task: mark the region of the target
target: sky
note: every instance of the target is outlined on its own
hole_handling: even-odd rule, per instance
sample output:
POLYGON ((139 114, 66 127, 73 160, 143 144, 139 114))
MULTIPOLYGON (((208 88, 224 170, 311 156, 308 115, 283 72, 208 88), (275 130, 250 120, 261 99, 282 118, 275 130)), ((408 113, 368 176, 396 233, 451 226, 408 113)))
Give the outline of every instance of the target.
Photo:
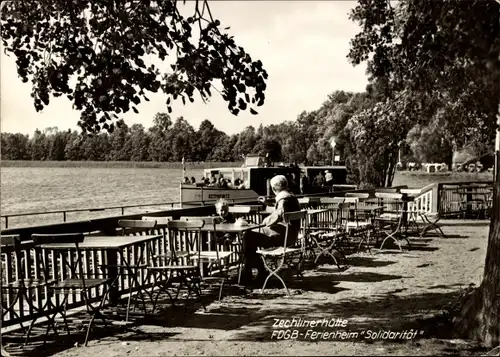
MULTIPOLYGON (((180 100, 173 105, 172 119, 183 116, 196 130, 204 119, 208 119, 219 129, 230 135, 240 132, 248 126, 270 125, 296 119, 301 112, 315 110, 327 99, 327 95, 336 90, 364 92, 367 82, 364 64, 354 67, 347 60, 350 39, 359 31, 359 26, 348 18, 348 13, 356 4, 355 0, 333 1, 248 1, 210 1, 212 15, 221 21, 223 28, 228 26, 237 44, 245 48, 254 60, 260 59, 269 75, 267 83, 265 104, 259 108, 259 115, 253 115, 246 111, 234 116, 228 111, 226 102, 215 91, 207 105, 198 98, 184 106, 180 100)), ((17 76, 15 58, 7 56, 1 50, 0 61, 1 76, 0 82, 1 132, 32 134, 35 130, 56 127, 60 130, 78 129, 79 112, 72 109, 72 103, 64 97, 51 98, 51 103, 41 112, 37 113, 33 105, 30 82, 24 84, 17 76)), ((165 95, 149 93, 150 102, 143 102, 138 106, 139 115, 132 111, 122 116, 128 125, 139 123, 148 128, 152 125, 154 115, 159 112, 166 112, 165 95)))

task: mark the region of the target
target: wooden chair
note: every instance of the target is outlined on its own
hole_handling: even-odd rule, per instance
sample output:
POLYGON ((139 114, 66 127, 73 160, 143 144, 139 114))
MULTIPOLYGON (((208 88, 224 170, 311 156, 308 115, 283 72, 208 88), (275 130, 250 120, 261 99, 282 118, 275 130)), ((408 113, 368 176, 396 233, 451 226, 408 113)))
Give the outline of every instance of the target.
MULTIPOLYGON (((41 316, 51 305, 51 294, 47 294, 44 302, 41 296, 42 291, 46 289, 49 285, 53 284, 57 281, 42 273, 40 261, 36 256, 33 263, 30 254, 23 255, 21 247, 20 235, 5 235, 0 237, 1 250, 5 260, 5 267, 7 272, 11 272, 16 276, 15 280, 4 282, 3 277, 1 286, 2 322, 8 314, 12 318, 22 319, 22 311, 26 305, 30 312, 36 316, 41 316), (36 277, 31 276, 30 272, 36 273, 36 277)), ((31 331, 38 317, 34 317, 27 331, 24 346, 28 343, 31 331)), ((48 331, 51 326, 56 333, 54 322, 49 320, 47 325, 48 331)), ((20 327, 24 330, 22 323, 20 327)))
POLYGON ((202 275, 204 281, 216 278, 216 275, 220 275, 222 278, 219 291, 218 299, 221 301, 224 284, 228 279, 230 263, 229 258, 235 254, 239 255, 239 252, 225 251, 221 249, 223 245, 219 241, 216 225, 220 221, 220 217, 214 216, 208 217, 196 217, 197 220, 202 220, 204 223, 204 227, 209 226, 213 228, 211 232, 212 236, 213 246, 209 247, 209 250, 205 250, 201 249, 199 256, 201 266, 206 266, 207 270, 208 276, 202 275))
POLYGON ((167 254, 163 254, 153 257, 151 265, 146 268, 153 274, 155 279, 150 292, 153 297, 154 289, 158 287, 157 297, 153 299, 153 312, 155 311, 159 296, 163 291, 169 296, 172 306, 176 306, 180 291, 185 286, 188 290, 188 299, 194 293, 202 303, 205 310, 206 308, 202 301, 201 286, 202 277, 199 263, 201 260, 201 229, 205 223, 203 220, 174 220, 167 223, 169 247, 167 254), (179 284, 174 298, 170 293, 169 289, 173 287, 174 282, 179 284))
MULTIPOLYGON (((49 276, 49 269, 54 268, 48 266, 47 261, 43 259, 43 245, 54 243, 71 244, 75 247, 68 252, 68 249, 59 249, 53 248, 59 253, 61 264, 60 269, 64 271, 68 269, 69 274, 48 287, 55 294, 60 294, 64 296, 63 300, 60 304, 60 308, 55 311, 52 316, 48 316, 49 324, 53 326, 55 331, 54 321, 57 314, 61 314, 69 334, 69 330, 66 313, 69 295, 80 294, 90 318, 87 329, 84 345, 87 345, 92 325, 96 317, 100 318, 107 327, 108 325, 104 315, 100 312, 109 294, 109 287, 111 280, 104 278, 86 278, 89 272, 84 270, 84 263, 82 251, 78 245, 84 241, 84 235, 81 233, 67 233, 63 234, 33 234, 32 237, 36 253, 44 263, 44 272, 45 276, 49 276), (98 306, 94 306, 91 301, 91 290, 103 287, 103 292, 102 297, 98 306)), ((48 327, 46 335, 50 332, 48 327)))
POLYGON ((373 221, 371 216, 365 212, 358 209, 358 204, 356 203, 353 204, 349 203, 342 203, 339 208, 344 212, 343 216, 344 222, 342 223, 343 229, 349 237, 356 238, 360 238, 357 251, 359 252, 364 242, 366 242, 366 246, 371 254, 370 241, 371 235, 374 229, 373 221))
POLYGON ((145 235, 154 233, 154 228, 156 227, 157 221, 155 220, 144 219, 138 220, 125 219, 118 221, 118 226, 122 228, 122 236, 131 235, 145 235))
POLYGON ((380 225, 385 236, 379 249, 382 250, 384 245, 389 238, 396 243, 400 250, 402 249, 399 238, 404 237, 410 247, 411 245, 405 233, 406 229, 405 229, 407 222, 407 213, 405 210, 405 202, 403 199, 403 194, 399 193, 383 192, 376 192, 375 196, 380 200, 381 204, 385 207, 383 212, 379 216, 375 217, 375 221, 380 225))
MULTIPOLYGON (((139 257, 144 257, 144 251, 140 252, 137 251, 144 248, 138 248, 132 252, 135 252, 133 260, 128 260, 136 263, 134 264, 126 264, 106 265, 105 268, 114 268, 120 271, 113 283, 113 285, 120 276, 126 276, 129 280, 129 288, 125 322, 129 322, 129 317, 132 294, 133 289, 137 287, 141 287, 141 284, 138 280, 138 275, 141 270, 145 270, 147 267, 147 263, 143 261, 141 262, 139 257)), ((119 220, 118 224, 122 229, 122 236, 131 235, 153 234, 156 227, 157 220, 143 219, 141 220, 119 220)), ((149 295, 147 290, 140 289, 137 293, 137 295, 141 300, 144 308, 144 312, 146 312, 146 302, 143 295, 143 292, 149 295)))
POLYGON ((342 204, 336 203, 333 207, 327 208, 329 219, 321 222, 321 226, 316 229, 314 227, 310 227, 311 248, 318 251, 318 253, 314 253, 315 258, 314 263, 317 264, 319 259, 323 256, 332 258, 332 259, 339 269, 343 269, 335 253, 339 254, 345 264, 346 258, 341 245, 345 244, 346 234, 343 225, 342 227, 344 213, 342 204))
MULTIPOLYGON (((257 252, 260 256, 268 273, 260 293, 263 293, 269 279, 274 276, 280 281, 285 289, 288 296, 290 295, 289 291, 283 279, 279 276, 279 272, 286 266, 292 267, 296 271, 297 275, 301 275, 301 270, 302 258, 304 251, 304 240, 301 240, 300 246, 287 247, 287 243, 288 239, 290 222, 295 220, 299 220, 306 223, 307 211, 303 210, 303 211, 284 213, 284 220, 287 224, 284 242, 283 246, 257 250, 257 252)), ((307 231, 307 227, 303 227, 303 228, 307 231)))

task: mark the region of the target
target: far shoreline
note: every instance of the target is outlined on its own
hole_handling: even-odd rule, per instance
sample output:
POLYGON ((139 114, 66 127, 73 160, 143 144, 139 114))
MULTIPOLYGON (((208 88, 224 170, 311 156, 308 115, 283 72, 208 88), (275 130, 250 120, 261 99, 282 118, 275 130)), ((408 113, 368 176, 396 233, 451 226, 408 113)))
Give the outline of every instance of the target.
MULTIPOLYGON (((21 160, 0 160, 0 167, 11 168, 128 168, 171 169, 182 170, 182 162, 164 162, 142 161, 69 161, 21 160)), ((472 181, 493 181, 493 172, 485 172, 475 173, 450 171, 429 173, 424 171, 397 171, 397 175, 403 175, 408 178, 413 177, 436 177, 440 181, 447 177, 451 181, 455 180, 472 181)), ((195 162, 186 161, 185 166, 186 170, 201 170, 209 168, 230 167, 238 167, 243 165, 243 161, 235 162, 228 161, 224 162, 217 161, 195 162)))
MULTIPOLYGON (((31 168, 149 168, 172 169, 182 169, 182 162, 176 162, 130 161, 51 161, 19 160, 0 160, 0 167, 31 168)), ((206 162, 185 162, 185 169, 200 169, 222 167, 241 166, 244 162, 215 162, 210 161, 206 162)))

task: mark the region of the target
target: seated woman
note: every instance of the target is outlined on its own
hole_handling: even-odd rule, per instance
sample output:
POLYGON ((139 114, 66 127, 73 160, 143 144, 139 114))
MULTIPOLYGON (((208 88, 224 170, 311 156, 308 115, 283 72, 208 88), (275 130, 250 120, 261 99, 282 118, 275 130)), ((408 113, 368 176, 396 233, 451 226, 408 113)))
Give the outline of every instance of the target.
MULTIPOLYGON (((250 283, 252 278, 252 268, 257 268, 258 272, 256 280, 259 283, 268 276, 262 261, 256 252, 258 247, 266 248, 283 246, 287 227, 283 219, 284 213, 300 211, 300 205, 298 200, 292 193, 288 191, 288 182, 285 176, 281 175, 276 175, 271 180, 271 187, 275 195, 275 200, 274 211, 262 221, 266 226, 260 231, 249 231, 243 237, 243 244, 244 266, 242 272, 242 279, 244 283, 250 283)), ((288 230, 288 235, 287 246, 295 245, 300 228, 300 221, 291 221, 288 230)))

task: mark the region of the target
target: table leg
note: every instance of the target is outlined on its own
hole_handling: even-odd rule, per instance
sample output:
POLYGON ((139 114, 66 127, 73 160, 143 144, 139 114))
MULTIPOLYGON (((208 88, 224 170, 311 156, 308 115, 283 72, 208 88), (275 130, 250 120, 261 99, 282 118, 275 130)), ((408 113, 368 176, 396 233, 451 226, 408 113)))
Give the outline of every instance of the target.
MULTIPOLYGON (((117 257, 117 252, 113 250, 106 250, 106 258, 108 267, 107 268, 107 274, 108 274, 107 278, 111 281, 117 281, 118 276, 117 257)), ((111 305, 113 306, 118 304, 119 299, 118 284, 111 284, 109 294, 109 300, 111 305)))

